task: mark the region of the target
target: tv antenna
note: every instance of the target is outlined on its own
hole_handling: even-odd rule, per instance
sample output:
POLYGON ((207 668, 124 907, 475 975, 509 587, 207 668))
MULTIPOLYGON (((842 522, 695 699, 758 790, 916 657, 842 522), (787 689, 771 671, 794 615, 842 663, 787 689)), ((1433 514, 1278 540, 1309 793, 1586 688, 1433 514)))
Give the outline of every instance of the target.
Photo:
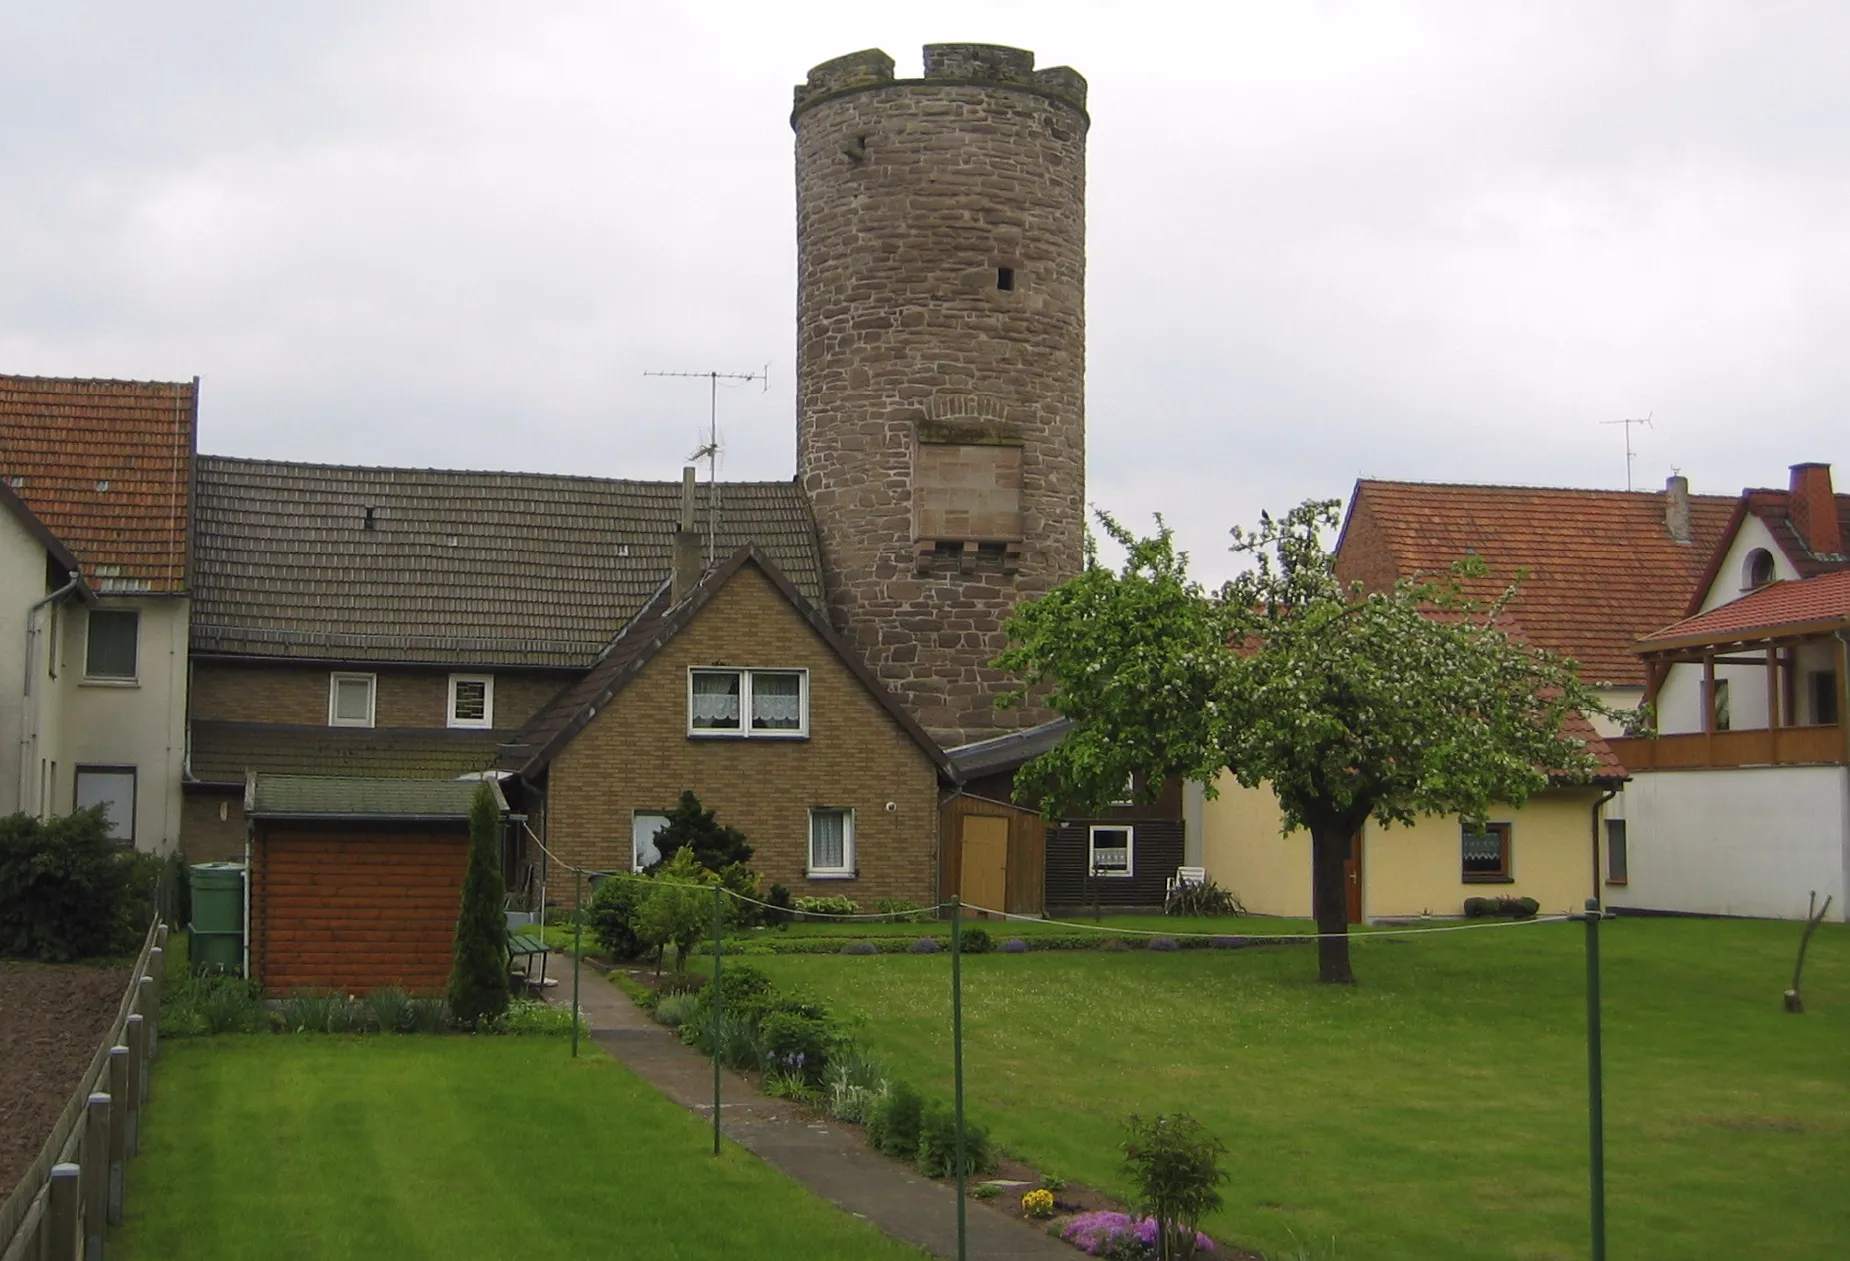
POLYGON ((1601 421, 1600 425, 1624 425, 1627 492, 1633 490, 1633 464, 1636 454, 1632 446, 1631 435, 1633 426, 1654 427, 1652 419, 1654 411, 1643 418, 1629 418, 1617 420, 1601 421))
POLYGON ((709 466, 709 520, 707 558, 709 567, 713 565, 720 517, 719 493, 717 487, 717 458, 720 448, 717 430, 717 391, 721 380, 743 384, 755 381, 762 382, 763 391, 768 391, 768 362, 758 373, 645 371, 644 377, 703 379, 710 381, 710 407, 708 440, 688 456, 690 460, 707 459, 709 466))

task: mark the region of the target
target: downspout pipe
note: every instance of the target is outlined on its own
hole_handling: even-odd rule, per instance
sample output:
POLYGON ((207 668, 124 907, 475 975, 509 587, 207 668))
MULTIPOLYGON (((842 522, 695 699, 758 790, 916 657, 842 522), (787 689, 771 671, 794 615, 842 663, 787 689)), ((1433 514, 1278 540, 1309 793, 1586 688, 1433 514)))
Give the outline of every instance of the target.
POLYGON ((1597 799, 1592 808, 1590 821, 1592 874, 1593 879, 1591 895, 1593 901, 1603 907, 1601 872, 1601 829, 1602 815, 1605 805, 1618 795, 1622 786, 1610 789, 1597 799))
POLYGON ((35 623, 36 614, 42 608, 58 600, 83 586, 83 580, 79 571, 68 571, 66 584, 30 605, 27 611, 26 626, 27 639, 24 684, 24 694, 30 694, 34 667, 34 639, 36 634, 35 623))

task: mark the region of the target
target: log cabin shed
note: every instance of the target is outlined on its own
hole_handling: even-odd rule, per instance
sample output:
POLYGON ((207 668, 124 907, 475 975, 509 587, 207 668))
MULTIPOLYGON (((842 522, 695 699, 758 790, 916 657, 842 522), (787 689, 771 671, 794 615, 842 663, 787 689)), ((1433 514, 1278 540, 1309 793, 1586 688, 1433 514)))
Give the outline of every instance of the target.
MULTIPOLYGON (((358 995, 389 984, 413 993, 441 992, 448 983, 468 845, 469 812, 477 781, 256 774, 247 782, 246 811, 249 822, 249 974, 271 996, 302 990, 335 990, 358 995)), ((498 786, 489 781, 503 815, 507 806, 498 786)))

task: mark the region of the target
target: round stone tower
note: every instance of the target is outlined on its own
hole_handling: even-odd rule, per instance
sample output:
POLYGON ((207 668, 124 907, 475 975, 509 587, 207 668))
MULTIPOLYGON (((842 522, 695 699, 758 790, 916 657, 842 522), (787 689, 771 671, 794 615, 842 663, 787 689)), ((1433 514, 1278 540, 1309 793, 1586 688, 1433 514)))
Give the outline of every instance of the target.
POLYGON ((922 79, 895 79, 893 59, 875 49, 817 65, 795 92, 799 269, 798 474, 820 530, 830 618, 933 735, 951 746, 1046 720, 1046 711, 994 708, 1009 680, 988 666, 1006 644, 1001 624, 1017 605, 1081 571, 1084 518, 1084 330, 1086 82, 1068 67, 1035 71, 1033 53, 989 44, 927 45, 922 79))

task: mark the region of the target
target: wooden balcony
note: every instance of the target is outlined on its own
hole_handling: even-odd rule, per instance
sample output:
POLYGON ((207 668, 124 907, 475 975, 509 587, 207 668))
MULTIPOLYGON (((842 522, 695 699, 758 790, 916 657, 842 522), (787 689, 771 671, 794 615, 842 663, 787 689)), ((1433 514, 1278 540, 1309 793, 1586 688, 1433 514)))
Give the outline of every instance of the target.
POLYGON ((1845 765, 1846 761, 1846 736, 1843 726, 1785 726, 1774 728, 1661 735, 1654 737, 1608 738, 1607 742, 1629 771, 1699 769, 1762 766, 1845 765))

